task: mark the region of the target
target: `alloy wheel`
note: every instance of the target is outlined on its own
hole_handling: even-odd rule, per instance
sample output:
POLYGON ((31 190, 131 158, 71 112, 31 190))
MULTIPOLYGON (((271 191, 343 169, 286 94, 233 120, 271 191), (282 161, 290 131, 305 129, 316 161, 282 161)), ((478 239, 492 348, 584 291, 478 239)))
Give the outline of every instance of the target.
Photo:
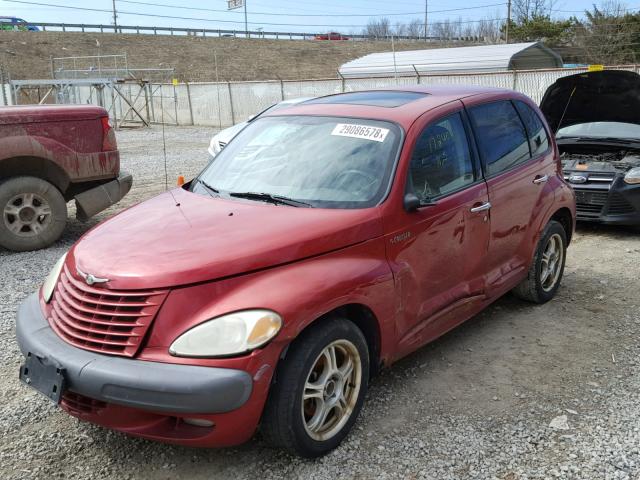
POLYGON ((556 233, 549 237, 541 258, 540 281, 543 290, 547 292, 554 288, 560 276, 564 257, 563 241, 560 235, 556 233))
POLYGON ((354 344, 347 340, 341 339, 333 342, 323 349, 315 361, 307 376, 302 397, 302 415, 305 428, 310 437, 317 441, 325 441, 336 435, 348 421, 352 414, 356 405, 361 387, 362 373, 362 365, 360 355, 354 344))

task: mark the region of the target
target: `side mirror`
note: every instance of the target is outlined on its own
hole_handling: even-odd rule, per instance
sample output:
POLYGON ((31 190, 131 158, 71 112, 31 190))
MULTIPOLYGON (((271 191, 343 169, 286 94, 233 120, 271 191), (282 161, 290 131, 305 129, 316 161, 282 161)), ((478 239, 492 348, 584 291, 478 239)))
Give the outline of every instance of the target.
POLYGON ((407 212, 412 212, 417 210, 421 205, 420 199, 413 193, 407 193, 404 197, 404 207, 407 212))

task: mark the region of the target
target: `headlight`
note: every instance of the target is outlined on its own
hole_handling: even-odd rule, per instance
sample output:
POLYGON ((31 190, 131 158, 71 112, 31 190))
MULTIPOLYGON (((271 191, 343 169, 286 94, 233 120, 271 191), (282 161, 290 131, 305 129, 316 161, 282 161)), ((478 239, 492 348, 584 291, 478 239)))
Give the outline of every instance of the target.
POLYGON ((47 303, 50 301, 62 268, 63 268, 67 253, 65 253, 59 259, 51 270, 46 278, 42 287, 42 294, 45 301, 47 303))
POLYGON ((221 316, 203 323, 187 331, 173 342, 169 350, 172 355, 187 357, 215 357, 237 355, 249 352, 264 345, 278 333, 282 325, 282 319, 277 313, 267 310, 247 310, 221 316))
POLYGON ((637 168, 633 168, 627 172, 624 178, 624 181, 629 184, 640 184, 640 167, 635 167, 637 168))

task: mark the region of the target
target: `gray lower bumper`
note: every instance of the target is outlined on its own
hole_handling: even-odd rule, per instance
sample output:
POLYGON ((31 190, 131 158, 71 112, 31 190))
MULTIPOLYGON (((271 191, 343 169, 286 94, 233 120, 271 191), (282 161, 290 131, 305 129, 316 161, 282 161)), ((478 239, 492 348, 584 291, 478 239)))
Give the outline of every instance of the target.
POLYGON ((81 193, 75 196, 77 212, 77 218, 82 221, 86 220, 119 201, 130 191, 132 184, 132 175, 122 172, 116 179, 81 193))
POLYGON ((21 305, 17 315, 16 330, 17 339, 22 353, 35 355, 44 363, 52 364, 62 368, 67 387, 74 392, 95 399, 111 403, 153 411, 168 412, 177 414, 196 413, 202 414, 227 412, 240 407, 246 402, 252 392, 252 378, 247 372, 229 369, 150 362, 98 354, 77 348, 63 341, 50 327, 41 310, 37 294, 32 294, 21 305))

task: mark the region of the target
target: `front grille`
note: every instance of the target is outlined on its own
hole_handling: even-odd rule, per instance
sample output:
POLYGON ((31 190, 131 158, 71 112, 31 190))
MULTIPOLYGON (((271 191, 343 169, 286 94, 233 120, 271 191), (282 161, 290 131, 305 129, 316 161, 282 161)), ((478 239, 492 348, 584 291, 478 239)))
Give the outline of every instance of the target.
POLYGON ((623 197, 616 193, 613 193, 610 197, 609 201, 608 214, 611 215, 622 215, 631 214, 635 212, 635 208, 624 199, 623 197))
POLYGON ((139 291, 117 291, 89 286, 74 277, 65 266, 56 286, 51 303, 49 322, 58 335, 71 344, 83 349, 108 354, 133 357, 138 351, 149 328, 167 293, 166 291, 153 290, 139 291))
POLYGON ((576 206, 578 215, 588 217, 599 217, 602 211, 607 202, 608 196, 608 192, 602 192, 582 191, 576 189, 576 206))
POLYGON ((105 409, 107 408, 107 403, 102 401, 93 399, 67 390, 61 398, 61 406, 71 413, 76 415, 97 414, 101 413, 105 409))
POLYGON ((589 174, 582 172, 570 172, 564 174, 564 179, 572 183, 577 183, 581 185, 609 185, 613 183, 615 179, 615 174, 589 174), (570 178, 574 176, 579 177, 584 177, 587 181, 577 182, 572 182, 570 178))

